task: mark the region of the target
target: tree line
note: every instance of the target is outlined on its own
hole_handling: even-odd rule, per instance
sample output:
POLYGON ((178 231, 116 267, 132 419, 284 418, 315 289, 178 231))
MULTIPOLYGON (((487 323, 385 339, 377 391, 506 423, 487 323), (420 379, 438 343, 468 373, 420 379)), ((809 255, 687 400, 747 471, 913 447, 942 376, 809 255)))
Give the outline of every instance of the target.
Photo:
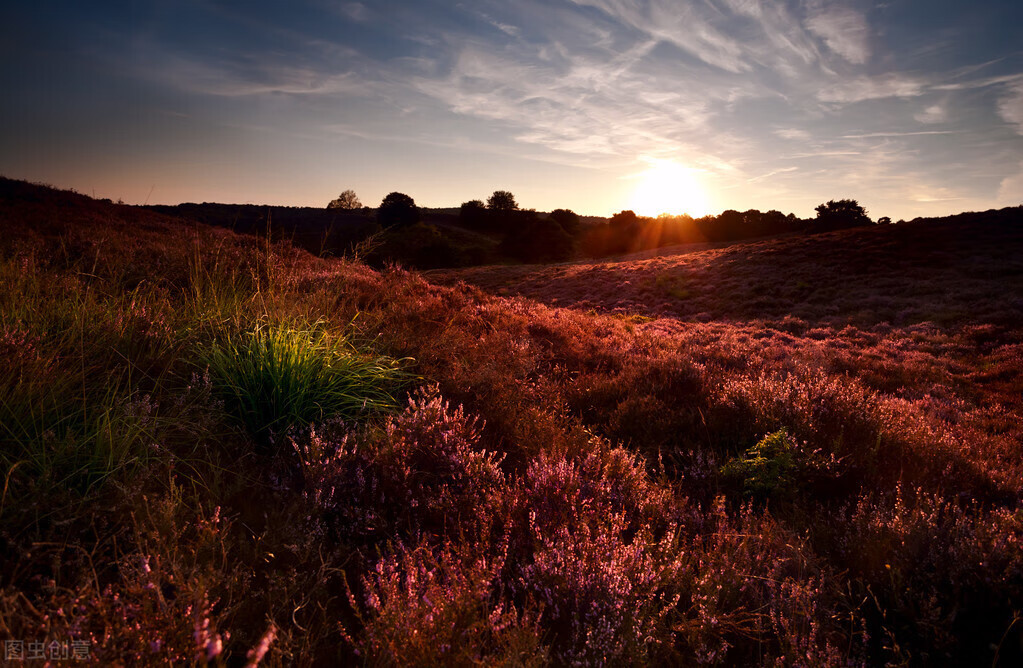
MULTIPOLYGON (((511 192, 497 189, 486 201, 475 199, 462 203, 455 220, 449 221, 460 227, 498 240, 495 257, 479 258, 491 261, 509 259, 527 262, 556 262, 578 257, 601 257, 679 244, 706 242, 730 242, 759 237, 795 233, 815 233, 873 224, 865 209, 854 199, 831 200, 818 206, 815 218, 805 219, 775 210, 764 212, 754 209, 745 211, 727 210, 719 214, 696 218, 686 215, 639 216, 634 211, 624 210, 612 216, 606 223, 584 225, 579 215, 568 209, 557 209, 544 215, 532 209, 522 209, 511 192)), ((435 225, 424 224, 422 213, 411 196, 393 191, 385 197, 376 211, 375 219, 395 249, 419 245, 420 265, 446 266, 462 263, 448 241, 449 234, 435 225)), ((327 208, 355 210, 362 206, 354 192, 349 189, 330 203, 327 208)), ((884 217, 876 222, 889 223, 891 219, 884 217)))

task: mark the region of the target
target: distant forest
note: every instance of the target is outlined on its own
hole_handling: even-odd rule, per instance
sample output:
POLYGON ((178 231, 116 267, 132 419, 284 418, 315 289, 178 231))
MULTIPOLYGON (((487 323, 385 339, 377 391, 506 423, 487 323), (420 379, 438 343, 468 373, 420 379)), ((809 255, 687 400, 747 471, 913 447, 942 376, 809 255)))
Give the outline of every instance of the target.
MULTIPOLYGON (((694 218, 689 215, 645 217, 626 209, 609 218, 583 217, 566 208, 544 213, 519 207, 510 191, 495 191, 487 201, 471 200, 457 208, 435 209, 417 207, 412 198, 401 193, 390 193, 377 208, 363 207, 350 191, 348 201, 338 198, 325 208, 220 204, 212 203, 148 206, 151 210, 245 233, 287 240, 318 255, 355 255, 375 266, 396 263, 419 269, 429 269, 507 263, 545 263, 604 257, 690 243, 718 243, 781 235, 822 233, 853 227, 892 223, 886 216, 873 221, 855 199, 832 200, 817 207, 817 217, 805 219, 775 210, 727 210, 719 214, 694 218)), ((961 216, 1008 217, 1009 209, 961 216)))

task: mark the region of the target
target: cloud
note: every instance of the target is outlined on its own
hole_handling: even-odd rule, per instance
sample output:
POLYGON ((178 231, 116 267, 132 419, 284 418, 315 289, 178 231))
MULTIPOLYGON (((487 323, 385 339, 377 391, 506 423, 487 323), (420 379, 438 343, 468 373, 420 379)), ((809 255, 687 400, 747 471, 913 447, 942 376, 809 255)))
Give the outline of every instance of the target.
MULTIPOLYGON (((1023 81, 1023 74, 1008 75, 993 77, 989 77, 962 82, 947 84, 939 84, 932 86, 933 90, 944 91, 952 91, 967 90, 1023 81)), ((990 64, 986 62, 984 65, 990 64)), ((974 68, 970 68, 972 72, 974 68)))
POLYGON ((810 133, 804 130, 792 128, 786 128, 784 129, 779 129, 774 131, 774 134, 784 139, 798 141, 808 141, 811 137, 810 133))
POLYGON ((751 178, 747 179, 747 183, 753 183, 764 180, 776 175, 789 172, 798 171, 799 167, 787 167, 774 170, 764 174, 751 178))
POLYGON ((368 94, 373 86, 350 72, 329 73, 313 66, 247 59, 231 62, 215 62, 165 54, 152 61, 140 59, 137 65, 147 79, 156 79, 165 84, 190 93, 223 97, 239 97, 278 94, 309 96, 346 94, 361 95, 368 94))
POLYGON ((487 23, 509 36, 517 38, 521 35, 521 30, 516 26, 499 21, 484 13, 480 15, 487 23))
MULTIPOLYGON (((221 108, 251 106, 247 96, 277 96, 263 115, 303 112, 301 127, 335 137, 516 157, 607 174, 628 172, 645 156, 678 161, 703 172, 714 189, 734 188, 734 197, 753 206, 798 206, 808 192, 850 191, 892 202, 941 202, 955 196, 937 161, 920 166, 935 150, 951 154, 972 135, 957 125, 963 137, 940 142, 916 141, 918 135, 942 134, 951 108, 970 121, 957 91, 991 85, 1001 118, 1023 134, 1023 78, 1019 75, 975 80, 977 68, 945 72, 866 69, 866 62, 897 62, 871 53, 870 28, 861 14, 814 0, 808 16, 799 3, 764 0, 573 0, 569 4, 527 0, 509 5, 493 0, 474 0, 439 16, 412 3, 388 18, 389 43, 371 48, 309 31, 292 30, 275 37, 275 48, 260 53, 245 47, 201 55, 165 50, 137 63, 157 82, 198 94, 221 97, 221 108), (779 146, 798 153, 779 154, 779 146)), ((343 22, 373 20, 375 5, 340 1, 332 6, 343 22)), ((989 191, 1009 170, 1001 162, 984 175, 989 191)), ((976 165, 978 149, 962 153, 964 164, 976 165)), ((1020 182, 1005 178, 1004 192, 1020 182)))
POLYGON ((363 4, 356 2, 344 3, 340 8, 343 14, 352 20, 358 22, 365 22, 369 20, 370 16, 370 10, 363 4))
POLYGON ((798 77, 801 69, 819 59, 819 53, 813 39, 784 2, 763 2, 759 0, 571 0, 577 5, 597 8, 617 23, 639 31, 652 38, 672 45, 708 65, 732 74, 752 73, 760 66, 790 78, 798 77))
POLYGON ((710 65, 733 73, 748 72, 752 68, 743 56, 744 49, 739 41, 730 37, 716 27, 711 16, 694 3, 680 3, 673 0, 571 0, 577 5, 594 7, 621 23, 654 38, 671 44, 710 65))
POLYGON ((822 39, 831 50, 853 64, 865 64, 869 59, 871 54, 869 41, 870 33, 865 17, 861 14, 849 8, 840 6, 833 6, 813 11, 805 22, 809 30, 822 39))
POLYGON ((1023 135, 1023 81, 1021 81, 1009 86, 1009 92, 998 101, 998 112, 1005 122, 1016 126, 1016 132, 1023 135))
POLYGON ((925 83, 917 79, 894 73, 889 74, 875 77, 862 76, 821 89, 816 96, 819 101, 829 103, 848 104, 865 101, 896 97, 905 98, 920 96, 926 91, 925 83))
POLYGON ((915 120, 921 123, 930 124, 945 123, 948 119, 948 115, 947 108, 941 105, 936 104, 926 108, 914 115, 915 120))
POLYGON ((609 67, 580 54, 554 63, 529 58, 523 53, 495 53, 482 45, 468 45, 458 56, 449 74, 441 79, 422 77, 413 82, 420 92, 446 104, 457 113, 506 123, 514 128, 513 135, 517 141, 592 159, 602 156, 633 158, 654 148, 664 151, 679 149, 686 145, 683 135, 702 127, 707 118, 706 103, 698 99, 682 100, 632 71, 630 66, 649 48, 640 46, 609 67))
POLYGON ((885 138, 892 137, 924 136, 957 134, 956 131, 949 130, 947 131, 891 131, 857 134, 841 135, 842 139, 885 138))

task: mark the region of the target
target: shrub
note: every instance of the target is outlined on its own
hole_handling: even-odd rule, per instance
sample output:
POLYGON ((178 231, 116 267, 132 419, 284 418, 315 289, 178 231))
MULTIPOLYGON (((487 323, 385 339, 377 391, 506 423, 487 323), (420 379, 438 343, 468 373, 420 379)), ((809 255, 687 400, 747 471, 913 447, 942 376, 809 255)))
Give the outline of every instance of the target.
POLYGON ((437 548, 422 545, 414 549, 403 549, 381 560, 360 582, 365 590, 365 601, 362 605, 349 588, 349 601, 365 627, 364 634, 357 640, 349 639, 371 665, 443 665, 466 666, 491 665, 544 665, 546 657, 535 622, 494 595, 500 587, 499 575, 505 562, 502 554, 488 559, 449 544, 437 548))
POLYGON ((796 460, 797 451, 784 428, 766 436, 739 457, 732 459, 721 468, 721 473, 726 477, 739 481, 745 494, 760 497, 769 497, 782 493, 796 483, 794 473, 798 466, 796 460))
POLYGON ((501 507, 505 478, 499 466, 502 457, 478 447, 479 425, 475 419, 465 415, 461 407, 451 408, 433 388, 416 392, 403 412, 387 419, 382 432, 360 444, 356 434, 337 438, 312 432, 302 448, 305 452, 306 495, 314 502, 335 534, 349 539, 376 536, 381 530, 406 536, 441 535, 489 538, 489 530, 501 507))

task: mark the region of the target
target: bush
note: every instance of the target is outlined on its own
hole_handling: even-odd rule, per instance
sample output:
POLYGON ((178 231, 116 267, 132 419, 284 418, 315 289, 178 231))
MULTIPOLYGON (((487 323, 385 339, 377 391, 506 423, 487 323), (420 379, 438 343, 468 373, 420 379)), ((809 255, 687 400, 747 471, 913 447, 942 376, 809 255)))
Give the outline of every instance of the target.
POLYGON ((745 494, 760 497, 770 497, 790 489, 795 483, 794 472, 797 468, 796 456, 797 450, 784 428, 766 436, 739 457, 732 459, 721 468, 721 473, 727 478, 731 478, 740 482, 745 494))

